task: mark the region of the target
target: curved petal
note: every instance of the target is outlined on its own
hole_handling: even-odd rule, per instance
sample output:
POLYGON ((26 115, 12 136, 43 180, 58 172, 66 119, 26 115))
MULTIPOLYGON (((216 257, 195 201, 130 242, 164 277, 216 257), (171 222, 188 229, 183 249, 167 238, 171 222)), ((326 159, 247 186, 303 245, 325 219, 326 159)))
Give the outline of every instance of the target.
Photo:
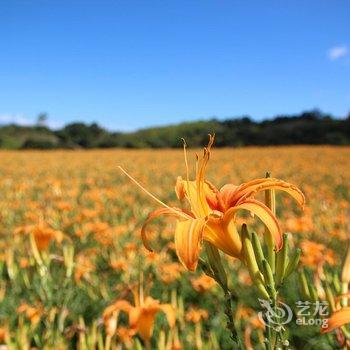
POLYGON ((103 314, 103 318, 105 321, 111 317, 111 316, 117 312, 122 311, 128 314, 133 307, 127 300, 117 300, 114 304, 110 305, 104 310, 103 314))
POLYGON ((262 222, 263 222, 274 238, 275 244, 277 251, 281 249, 283 242, 281 230, 277 220, 275 216, 267 206, 260 202, 253 199, 249 199, 231 208, 225 213, 224 218, 224 222, 228 223, 228 222, 232 220, 234 221, 237 211, 242 209, 246 210, 259 217, 262 222))
POLYGON ((220 250, 229 255, 233 257, 240 258, 242 249, 242 243, 233 220, 225 222, 220 218, 209 217, 209 219, 204 229, 203 238, 204 239, 212 244, 220 250))
POLYGON ((330 318, 328 320, 328 324, 326 328, 322 328, 321 330, 321 334, 329 332, 335 329, 345 325, 345 324, 350 323, 350 307, 346 307, 334 312, 330 318))
POLYGON ((138 326, 140 316, 142 309, 141 307, 131 307, 128 313, 129 321, 129 325, 130 329, 135 330, 139 327, 138 326))
POLYGON ((258 192, 263 191, 270 189, 280 190, 286 192, 293 197, 302 208, 304 207, 305 203, 305 198, 303 193, 295 186, 285 181, 273 178, 262 178, 260 179, 256 179, 243 184, 235 188, 235 186, 229 187, 224 186, 222 190, 224 191, 225 195, 225 203, 227 207, 230 207, 240 203, 240 202, 252 197, 256 195, 258 192))
POLYGON ((225 207, 224 204, 222 196, 219 190, 210 182, 206 180, 205 183, 204 187, 205 197, 207 202, 209 206, 212 210, 223 211, 225 207))
POLYGON ((192 217, 180 209, 176 208, 161 208, 159 209, 154 211, 149 214, 141 229, 141 237, 144 245, 146 249, 150 250, 148 251, 153 251, 153 250, 150 245, 147 236, 147 230, 146 230, 149 223, 153 220, 162 216, 171 216, 177 218, 184 218, 189 219, 192 217))
POLYGON ((176 315, 175 310, 173 306, 169 304, 160 304, 159 307, 161 311, 163 311, 166 316, 169 325, 172 329, 175 325, 176 319, 176 315))
POLYGON ((200 248, 202 240, 203 232, 206 223, 206 219, 191 219, 187 220, 178 220, 176 225, 175 234, 175 245, 177 254, 180 261, 187 269, 193 271, 196 269, 199 257, 200 248))
POLYGON ((154 325, 156 314, 158 310, 154 308, 150 309, 148 309, 142 308, 139 312, 137 323, 137 330, 139 334, 144 341, 148 341, 152 336, 154 325))
POLYGON ((114 303, 114 307, 118 310, 124 311, 125 312, 129 312, 129 311, 132 307, 132 305, 126 300, 121 299, 123 300, 118 300, 114 303))
POLYGON ((184 181, 181 176, 178 176, 176 181, 175 188, 175 192, 178 199, 182 201, 185 197, 186 193, 185 194, 184 181))
POLYGON ((229 204, 233 202, 232 199, 232 198, 235 194, 238 187, 238 186, 231 184, 225 184, 220 190, 220 191, 225 207, 229 207, 229 204))

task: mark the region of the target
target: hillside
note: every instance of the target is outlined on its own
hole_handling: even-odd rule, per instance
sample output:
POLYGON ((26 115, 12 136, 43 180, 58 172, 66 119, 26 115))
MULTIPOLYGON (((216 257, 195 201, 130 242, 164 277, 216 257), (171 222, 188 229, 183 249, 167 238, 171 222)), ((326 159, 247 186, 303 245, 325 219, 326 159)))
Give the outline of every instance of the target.
POLYGON ((94 123, 89 125, 82 123, 71 123, 59 130, 51 130, 44 126, 25 127, 16 125, 9 125, 0 127, 0 148, 9 149, 44 149, 67 148, 109 148, 113 147, 136 148, 157 148, 178 147, 181 138, 185 138, 190 147, 199 147, 206 142, 208 133, 216 133, 216 147, 225 147, 253 145, 270 145, 319 144, 350 145, 350 115, 345 119, 337 119, 317 111, 311 111, 292 116, 278 116, 270 120, 257 122, 248 117, 234 118, 223 120, 214 119, 203 121, 189 122, 161 127, 156 127, 139 130, 131 133, 111 132, 94 123))

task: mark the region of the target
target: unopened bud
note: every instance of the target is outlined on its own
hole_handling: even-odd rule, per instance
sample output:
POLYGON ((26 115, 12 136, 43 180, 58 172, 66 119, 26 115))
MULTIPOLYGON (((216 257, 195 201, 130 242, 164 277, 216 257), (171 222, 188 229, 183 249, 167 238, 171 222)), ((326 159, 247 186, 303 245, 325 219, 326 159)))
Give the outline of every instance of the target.
POLYGON ((301 270, 298 276, 299 276, 299 280, 302 296, 305 300, 310 300, 311 298, 308 283, 304 270, 301 270))
POLYGON ((222 263, 221 259, 220 254, 217 248, 208 242, 204 242, 205 246, 209 264, 214 274, 214 278, 218 281, 221 286, 225 291, 228 289, 227 284, 227 276, 223 266, 222 263))
POLYGON ((263 271, 263 260, 265 259, 258 235, 254 232, 252 232, 252 243, 256 259, 258 266, 261 271, 263 271))
POLYGON ((284 276, 287 264, 288 254, 288 236, 287 234, 283 234, 283 246, 281 250, 277 253, 276 268, 276 285, 278 286, 282 284, 284 279, 284 276))
POLYGON ((327 301, 332 312, 336 311, 335 310, 335 301, 333 293, 328 283, 329 282, 325 282, 324 287, 326 298, 327 301))
POLYGON ((268 262, 264 259, 262 262, 263 268, 263 272, 265 280, 265 285, 270 293, 271 297, 274 298, 275 298, 277 293, 275 287, 275 283, 272 271, 270 266, 268 262))
POLYGON ((286 269, 284 279, 285 279, 291 275, 296 269, 299 263, 300 258, 301 254, 301 249, 299 248, 297 248, 293 256, 291 257, 286 269))
POLYGON ((252 244, 250 235, 248 231, 247 226, 243 223, 242 228, 241 235, 243 247, 243 252, 246 264, 251 277, 254 283, 257 287, 263 298, 269 299, 269 295, 266 290, 263 283, 263 276, 260 271, 257 263, 252 244))

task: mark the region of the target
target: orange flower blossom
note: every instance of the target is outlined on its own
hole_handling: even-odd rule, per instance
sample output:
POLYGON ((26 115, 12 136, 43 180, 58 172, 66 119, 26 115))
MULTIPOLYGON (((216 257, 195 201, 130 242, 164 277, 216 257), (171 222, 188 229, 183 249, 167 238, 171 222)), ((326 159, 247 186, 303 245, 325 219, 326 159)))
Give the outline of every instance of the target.
POLYGON ((209 141, 201 160, 197 156, 195 180, 190 180, 188 167, 186 145, 184 141, 184 151, 187 176, 185 180, 181 177, 177 178, 175 189, 176 194, 181 203, 185 198, 190 206, 189 210, 170 207, 155 197, 121 167, 119 167, 129 178, 163 207, 150 213, 142 228, 141 234, 144 245, 148 250, 152 250, 147 237, 146 227, 152 220, 161 216, 176 217, 175 240, 176 251, 179 259, 186 268, 192 271, 196 269, 203 240, 207 241, 228 255, 243 260, 242 247, 242 241, 235 225, 236 215, 239 210, 245 210, 261 219, 274 238, 276 250, 280 249, 283 243, 281 229, 275 216, 267 206, 254 198, 258 192, 273 189, 285 191, 295 199, 300 206, 304 207, 305 199, 303 193, 294 185, 275 178, 262 178, 249 181, 238 186, 231 184, 226 184, 219 191, 215 186, 205 179, 205 172, 210 156, 211 148, 214 142, 214 136, 209 135, 209 141))
POLYGON ((175 310, 170 304, 162 304, 157 300, 149 296, 144 298, 142 287, 139 293, 135 288, 133 292, 135 305, 132 305, 129 301, 122 299, 123 300, 118 300, 113 304, 107 307, 104 312, 103 317, 106 325, 108 326, 112 319, 121 311, 127 313, 129 318, 129 330, 135 333, 137 332, 144 341, 148 342, 151 338, 157 313, 161 311, 165 314, 170 327, 174 327, 176 319, 175 310))

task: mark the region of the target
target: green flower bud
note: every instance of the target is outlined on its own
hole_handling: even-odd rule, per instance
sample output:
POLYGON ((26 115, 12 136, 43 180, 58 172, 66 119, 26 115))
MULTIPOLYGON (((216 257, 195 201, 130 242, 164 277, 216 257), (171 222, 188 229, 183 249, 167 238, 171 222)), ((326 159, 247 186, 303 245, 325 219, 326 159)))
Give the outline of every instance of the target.
POLYGON ((283 246, 281 250, 277 253, 276 266, 276 285, 278 286, 282 284, 283 284, 285 271, 286 270, 288 255, 288 236, 287 234, 283 234, 283 246))
POLYGON ((301 254, 301 249, 299 248, 297 248, 295 252, 292 257, 291 257, 289 262, 285 271, 284 278, 285 279, 291 275, 296 269, 299 263, 300 258, 301 254))
POLYGON ((264 269, 262 269, 265 281, 265 285, 272 298, 275 298, 277 294, 275 287, 275 283, 272 271, 270 266, 267 261, 267 260, 264 259, 262 262, 263 268, 264 269))
POLYGON ((305 271, 302 269, 298 275, 299 277, 299 282, 300 284, 302 297, 306 300, 310 300, 311 299, 308 282, 306 276, 305 271))
POLYGON ((265 259, 258 235, 254 232, 252 232, 252 242, 253 248, 258 266, 259 266, 260 271, 263 271, 263 260, 265 259))
POLYGON ((257 263, 252 244, 250 235, 245 224, 243 224, 242 227, 241 235, 243 247, 243 252, 246 264, 251 277, 254 283, 258 289, 262 297, 269 300, 269 295, 267 292, 263 282, 263 276, 260 271, 257 263))

